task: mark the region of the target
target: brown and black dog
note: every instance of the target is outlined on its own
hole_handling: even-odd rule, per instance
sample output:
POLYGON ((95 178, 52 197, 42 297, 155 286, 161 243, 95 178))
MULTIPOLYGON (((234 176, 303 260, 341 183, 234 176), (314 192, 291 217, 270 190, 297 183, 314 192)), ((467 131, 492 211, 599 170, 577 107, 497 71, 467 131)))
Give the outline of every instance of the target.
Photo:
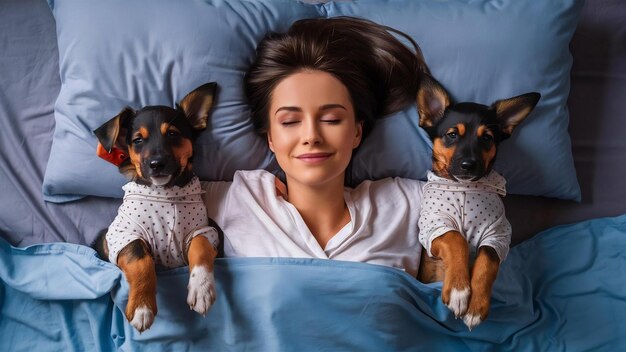
POLYGON ((443 281, 442 300, 471 329, 486 319, 489 310, 492 286, 496 278, 499 266, 508 251, 511 235, 511 227, 505 217, 501 197, 505 195, 504 179, 492 169, 497 152, 498 144, 509 137, 513 131, 532 111, 540 98, 540 94, 534 92, 494 102, 491 106, 474 103, 463 103, 453 104, 446 90, 432 77, 426 75, 418 91, 417 102, 421 128, 425 129, 433 142, 433 170, 424 188, 424 198, 420 215, 420 240, 425 247, 418 277, 422 282, 443 281))
POLYGON ((99 141, 98 155, 119 166, 119 171, 132 181, 124 186, 125 193, 124 200, 113 223, 97 240, 95 246, 101 257, 120 267, 129 283, 129 296, 125 314, 129 322, 140 332, 150 328, 157 313, 155 263, 169 268, 188 265, 190 273, 187 302, 191 308, 204 316, 216 298, 213 269, 219 243, 216 230, 210 223, 201 196, 200 184, 192 169, 193 142, 197 134, 207 127, 209 114, 216 94, 216 83, 208 83, 197 88, 188 94, 173 108, 165 106, 148 106, 136 111, 127 107, 116 116, 94 131, 99 141))

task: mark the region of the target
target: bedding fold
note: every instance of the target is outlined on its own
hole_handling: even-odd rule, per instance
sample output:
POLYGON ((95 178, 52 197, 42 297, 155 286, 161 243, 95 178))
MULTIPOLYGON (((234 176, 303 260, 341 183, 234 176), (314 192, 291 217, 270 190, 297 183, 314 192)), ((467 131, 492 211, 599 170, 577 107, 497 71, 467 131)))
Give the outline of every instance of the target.
POLYGON ((118 350, 131 351, 162 350, 245 350, 276 351, 285 350, 408 351, 425 350, 486 351, 625 350, 626 283, 622 277, 626 264, 626 214, 620 217, 597 219, 551 229, 513 248, 503 264, 494 288, 490 317, 471 332, 440 302, 441 284, 424 285, 400 270, 376 265, 315 259, 279 258, 230 258, 217 260, 215 269, 218 299, 205 318, 197 314, 186 305, 187 267, 159 272, 157 302, 159 309, 154 326, 142 334, 136 333, 125 320, 122 311, 128 298, 128 287, 118 267, 98 260, 91 248, 69 244, 49 244, 16 249, 1 240, 0 333, 0 350, 22 350, 35 347, 39 350, 118 350))

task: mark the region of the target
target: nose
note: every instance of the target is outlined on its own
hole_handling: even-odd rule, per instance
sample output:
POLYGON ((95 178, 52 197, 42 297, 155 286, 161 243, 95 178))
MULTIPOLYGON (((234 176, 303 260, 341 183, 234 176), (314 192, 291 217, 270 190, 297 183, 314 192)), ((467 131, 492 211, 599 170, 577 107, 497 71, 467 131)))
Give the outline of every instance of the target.
POLYGON ((319 124, 316 118, 312 117, 307 119, 303 133, 303 139, 305 144, 320 144, 323 139, 319 128, 319 124))
POLYGON ((165 165, 165 162, 160 158, 154 158, 156 159, 152 159, 149 164, 150 168, 151 169, 155 172, 159 172, 163 170, 165 165))
POLYGON ((461 162, 461 168, 466 171, 473 171, 476 167, 477 163, 476 160, 470 159, 466 159, 461 162))

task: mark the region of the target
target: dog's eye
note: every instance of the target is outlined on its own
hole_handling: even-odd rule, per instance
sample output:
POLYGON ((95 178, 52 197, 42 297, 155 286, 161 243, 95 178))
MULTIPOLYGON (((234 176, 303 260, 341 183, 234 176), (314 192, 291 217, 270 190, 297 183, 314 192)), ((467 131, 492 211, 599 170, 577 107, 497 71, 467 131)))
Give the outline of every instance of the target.
POLYGON ((494 137, 492 135, 488 134, 482 134, 484 135, 480 135, 482 136, 480 137, 482 141, 486 142, 490 142, 494 140, 494 137))
POLYGON ((142 143, 143 142, 143 138, 139 137, 138 137, 134 139, 133 138, 132 142, 134 145, 138 145, 142 143))
POLYGON ((168 130, 166 134, 169 137, 176 137, 180 135, 180 132, 173 130, 168 130))
POLYGON ((458 136, 457 132, 448 132, 446 135, 448 138, 453 140, 457 138, 458 136))

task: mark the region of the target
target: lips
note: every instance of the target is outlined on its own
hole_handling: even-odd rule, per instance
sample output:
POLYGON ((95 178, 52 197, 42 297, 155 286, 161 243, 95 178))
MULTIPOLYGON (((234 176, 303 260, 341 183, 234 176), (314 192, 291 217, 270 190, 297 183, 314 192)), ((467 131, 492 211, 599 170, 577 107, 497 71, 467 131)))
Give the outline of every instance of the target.
POLYGON ((296 158, 300 160, 306 162, 304 163, 315 164, 320 163, 328 159, 333 154, 323 152, 320 152, 316 153, 307 153, 299 155, 296 158))

